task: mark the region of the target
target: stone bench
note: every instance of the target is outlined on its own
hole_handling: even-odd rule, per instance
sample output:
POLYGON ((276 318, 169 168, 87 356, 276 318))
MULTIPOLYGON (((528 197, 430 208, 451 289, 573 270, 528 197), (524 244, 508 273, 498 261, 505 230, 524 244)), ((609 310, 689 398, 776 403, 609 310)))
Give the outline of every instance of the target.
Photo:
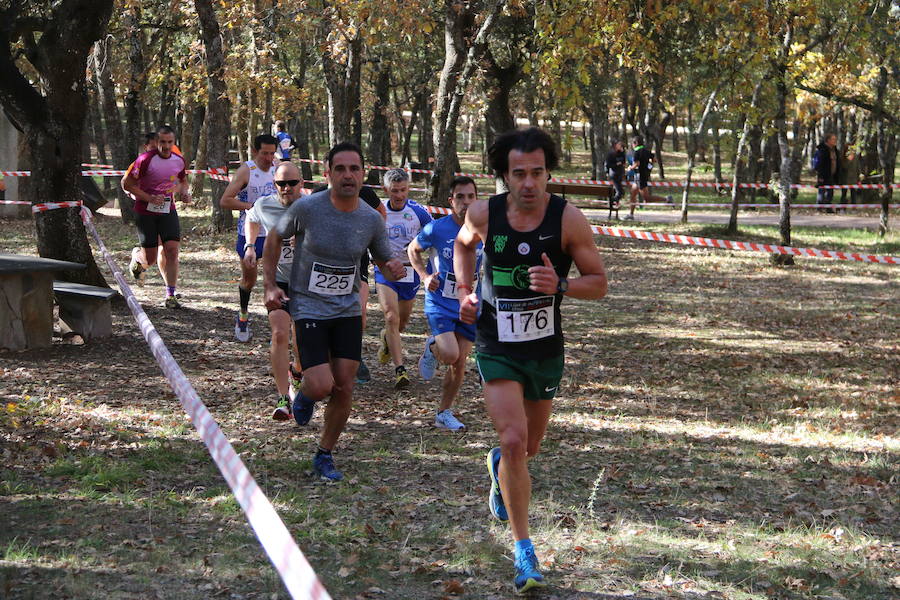
POLYGON ((53 290, 59 309, 60 324, 64 334, 71 332, 80 335, 86 342, 96 338, 109 337, 112 333, 112 325, 110 300, 119 293, 112 289, 60 281, 53 281, 53 290))

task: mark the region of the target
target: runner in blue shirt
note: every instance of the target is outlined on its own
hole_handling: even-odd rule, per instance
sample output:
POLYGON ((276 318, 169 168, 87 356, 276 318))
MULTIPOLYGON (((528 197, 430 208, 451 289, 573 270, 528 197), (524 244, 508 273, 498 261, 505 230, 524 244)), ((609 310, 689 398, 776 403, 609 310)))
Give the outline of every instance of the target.
MULTIPOLYGON (((424 351, 419 361, 419 373, 425 381, 432 380, 438 363, 449 365, 443 380, 441 401, 435 420, 436 426, 454 431, 464 430, 465 426, 453 414, 451 407, 463 381, 467 359, 476 336, 475 324, 466 324, 459 320, 459 303, 456 290, 456 281, 453 271, 453 250, 456 237, 465 220, 466 211, 477 199, 477 188, 473 179, 465 176, 458 176, 450 183, 452 214, 426 224, 416 238, 408 246, 409 259, 426 289, 425 312, 432 334, 426 341, 424 351), (430 249, 434 249, 433 261, 427 261, 426 256, 430 249)), ((482 250, 480 244, 476 250, 478 257, 475 273, 480 266, 482 250)))
POLYGON ((276 126, 277 132, 275 136, 278 141, 277 147, 278 153, 278 158, 282 161, 289 161, 291 158, 291 151, 295 148, 295 144, 294 140, 290 134, 286 132, 286 127, 284 121, 277 121, 276 126))

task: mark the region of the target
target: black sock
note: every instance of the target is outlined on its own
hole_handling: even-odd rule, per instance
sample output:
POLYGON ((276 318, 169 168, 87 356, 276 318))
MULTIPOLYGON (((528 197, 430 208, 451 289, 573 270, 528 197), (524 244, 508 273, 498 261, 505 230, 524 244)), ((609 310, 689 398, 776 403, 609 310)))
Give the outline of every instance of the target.
POLYGON ((316 456, 323 455, 329 456, 333 453, 329 450, 323 449, 320 445, 317 449, 317 451, 316 456))
POLYGON ((406 371, 404 364, 399 366, 395 367, 395 374, 405 373, 406 371))
POLYGON ((247 313, 251 294, 251 290, 245 290, 242 286, 238 285, 239 292, 241 313, 247 313))

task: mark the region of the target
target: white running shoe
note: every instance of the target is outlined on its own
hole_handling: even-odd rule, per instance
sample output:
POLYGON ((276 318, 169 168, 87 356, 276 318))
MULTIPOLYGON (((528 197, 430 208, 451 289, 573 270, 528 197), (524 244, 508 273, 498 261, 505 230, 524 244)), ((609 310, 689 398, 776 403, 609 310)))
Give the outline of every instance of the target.
POLYGON ((245 320, 241 320, 239 316, 235 316, 235 337, 240 342, 247 342, 251 339, 252 335, 249 325, 249 319, 245 320))
POLYGON ((139 257, 140 249, 137 247, 133 247, 131 255, 131 261, 129 267, 129 269, 135 281, 138 286, 143 286, 145 282, 147 267, 141 262, 139 257))
POLYGON ((451 409, 446 409, 437 413, 435 420, 435 425, 439 428, 447 429, 453 431, 460 431, 465 430, 465 425, 458 420, 454 415, 451 409))
POLYGON ((418 369, 421 377, 425 382, 429 381, 434 377, 437 366, 437 361, 431 349, 431 344, 435 341, 433 336, 429 336, 426 340, 423 353, 418 363, 418 369))

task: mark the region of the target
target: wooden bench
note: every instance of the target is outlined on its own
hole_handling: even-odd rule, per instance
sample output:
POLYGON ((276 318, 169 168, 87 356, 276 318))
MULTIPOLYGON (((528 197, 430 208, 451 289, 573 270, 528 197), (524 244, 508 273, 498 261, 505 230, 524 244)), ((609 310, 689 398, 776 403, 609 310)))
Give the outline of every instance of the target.
POLYGON ((588 196, 595 200, 599 203, 596 208, 609 210, 609 220, 611 220, 614 212, 617 220, 620 204, 620 202, 613 200, 614 192, 614 188, 609 186, 590 184, 579 184, 555 182, 548 182, 547 187, 547 191, 553 193, 558 194, 565 198, 567 193, 582 196, 588 196))
POLYGON ((60 281, 53 281, 53 289, 59 309, 60 324, 65 334, 71 332, 80 335, 86 342, 96 338, 109 337, 112 333, 112 326, 110 300, 119 293, 112 289, 60 281))

